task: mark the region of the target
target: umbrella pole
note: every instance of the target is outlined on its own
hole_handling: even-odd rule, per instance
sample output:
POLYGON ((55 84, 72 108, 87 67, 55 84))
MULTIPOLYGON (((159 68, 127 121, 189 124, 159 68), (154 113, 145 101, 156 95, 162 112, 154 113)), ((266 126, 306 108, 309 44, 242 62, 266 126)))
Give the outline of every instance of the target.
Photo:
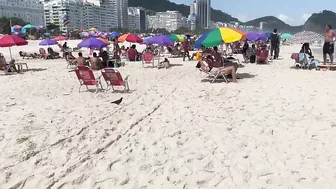
POLYGON ((12 57, 11 48, 9 46, 10 57, 12 60, 12 57))

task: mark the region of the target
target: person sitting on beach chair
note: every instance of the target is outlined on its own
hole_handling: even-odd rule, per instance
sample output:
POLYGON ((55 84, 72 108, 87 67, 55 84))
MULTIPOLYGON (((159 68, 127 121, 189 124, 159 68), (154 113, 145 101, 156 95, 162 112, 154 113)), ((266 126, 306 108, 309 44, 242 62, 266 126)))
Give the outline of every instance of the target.
POLYGON ((19 72, 15 65, 15 61, 16 60, 12 59, 7 63, 5 58, 3 54, 1 52, 0 55, 0 70, 4 70, 6 72, 4 73, 11 72, 15 72, 19 73, 19 72))
MULTIPOLYGON (((203 58, 197 67, 200 68, 204 65, 205 65, 210 69, 207 71, 212 72, 218 72, 224 75, 227 75, 231 77, 233 82, 236 83, 237 83, 237 79, 236 70, 234 66, 220 67, 218 67, 218 62, 215 61, 213 57, 209 54, 205 54, 203 57, 203 58)), ((203 69, 204 71, 204 68, 203 69)))
POLYGON ((73 59, 72 63, 77 63, 77 66, 88 66, 88 63, 86 57, 85 59, 80 51, 78 54, 78 56, 74 61, 73 59))
POLYGON ((309 55, 309 58, 314 58, 314 57, 310 48, 309 43, 304 43, 301 48, 301 49, 299 53, 304 53, 309 55))

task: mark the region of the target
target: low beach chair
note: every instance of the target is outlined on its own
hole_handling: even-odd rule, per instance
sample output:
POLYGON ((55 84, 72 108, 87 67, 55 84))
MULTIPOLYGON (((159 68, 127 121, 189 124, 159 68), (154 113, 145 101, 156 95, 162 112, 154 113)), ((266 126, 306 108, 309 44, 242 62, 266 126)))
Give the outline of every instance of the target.
POLYGON ((103 88, 99 79, 95 79, 95 77, 92 70, 89 68, 85 66, 78 66, 75 70, 75 72, 80 84, 79 91, 79 93, 81 88, 84 84, 87 88, 87 90, 89 90, 88 86, 96 86, 96 93, 97 93, 99 89, 99 84, 102 90, 103 88))
POLYGON ((203 62, 205 61, 200 61, 201 63, 201 67, 199 69, 201 73, 204 73, 208 75, 208 77, 212 77, 213 78, 211 82, 212 83, 214 83, 217 79, 221 77, 221 79, 222 77, 227 84, 228 80, 226 76, 220 72, 220 69, 217 70, 212 72, 208 64, 206 63, 203 62))
POLYGON ((294 62, 294 67, 296 67, 304 69, 311 69, 316 68, 316 67, 319 62, 313 58, 309 58, 309 55, 305 53, 292 53, 291 58, 292 59, 296 62, 294 62))
POLYGON ((107 91, 110 86, 114 92, 114 86, 120 87, 123 87, 124 89, 124 91, 129 91, 128 78, 130 76, 127 76, 123 79, 120 73, 117 69, 113 68, 106 68, 102 71, 102 75, 107 85, 107 89, 106 89, 107 91))
POLYGON ((256 54, 257 58, 257 63, 261 64, 263 63, 268 64, 269 62, 269 51, 267 49, 261 48, 259 49, 258 49, 256 54))
POLYGON ((143 55, 142 60, 142 66, 144 67, 145 64, 152 64, 152 67, 154 67, 154 56, 153 54, 149 52, 145 52, 143 55))

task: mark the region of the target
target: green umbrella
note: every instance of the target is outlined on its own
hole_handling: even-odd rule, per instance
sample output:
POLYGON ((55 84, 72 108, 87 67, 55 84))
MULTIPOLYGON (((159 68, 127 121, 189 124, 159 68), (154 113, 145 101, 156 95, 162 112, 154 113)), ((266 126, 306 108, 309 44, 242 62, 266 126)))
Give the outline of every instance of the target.
POLYGON ((172 41, 180 41, 180 42, 184 41, 184 38, 182 36, 174 34, 172 34, 168 36, 172 41))
POLYGON ((282 40, 291 38, 293 36, 291 34, 287 33, 283 33, 280 37, 282 40))
POLYGON ((37 27, 31 24, 28 24, 23 27, 23 28, 28 29, 36 28, 37 27))

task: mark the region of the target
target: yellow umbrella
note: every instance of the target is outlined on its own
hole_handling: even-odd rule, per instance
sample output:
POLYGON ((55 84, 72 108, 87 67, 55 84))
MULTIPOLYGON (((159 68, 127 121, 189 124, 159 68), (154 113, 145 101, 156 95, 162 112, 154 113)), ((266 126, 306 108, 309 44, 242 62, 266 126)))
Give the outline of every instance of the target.
POLYGON ((93 27, 88 30, 93 31, 98 30, 95 28, 93 27))

